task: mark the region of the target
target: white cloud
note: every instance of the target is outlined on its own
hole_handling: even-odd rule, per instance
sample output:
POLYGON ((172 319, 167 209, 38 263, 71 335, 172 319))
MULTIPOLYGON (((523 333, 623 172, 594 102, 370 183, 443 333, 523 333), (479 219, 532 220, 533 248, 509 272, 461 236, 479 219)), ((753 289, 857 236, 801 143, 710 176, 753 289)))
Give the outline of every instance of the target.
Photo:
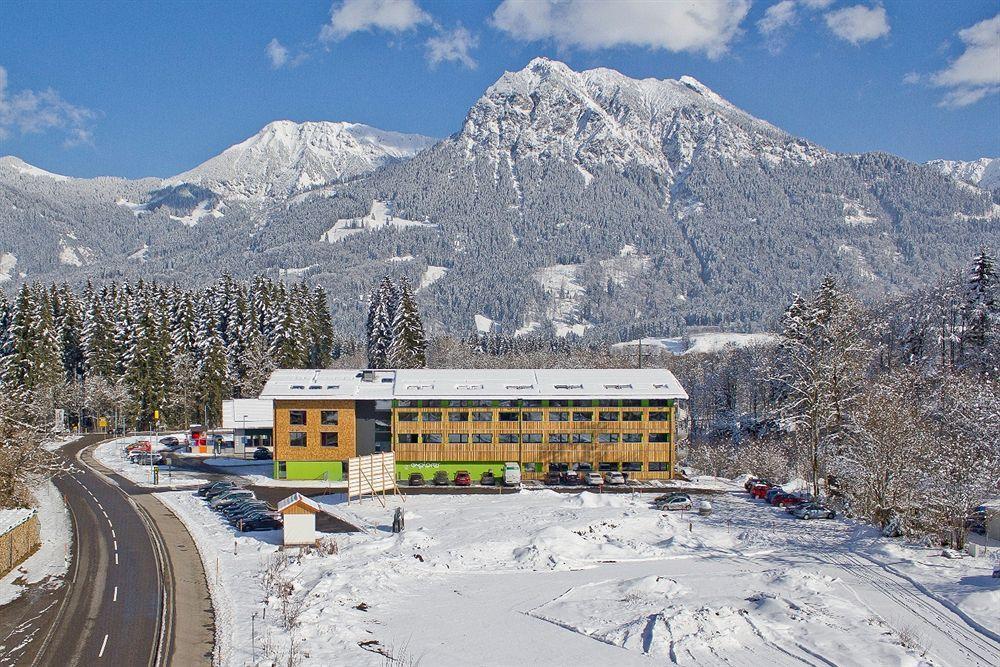
POLYGON ((23 134, 41 133, 50 130, 58 130, 65 134, 64 145, 71 146, 94 143, 90 125, 98 114, 87 108, 71 104, 62 98, 57 91, 49 88, 40 92, 26 89, 11 93, 7 90, 8 80, 7 70, 0 65, 0 138, 8 137, 14 129, 23 134))
POLYGON ((830 6, 833 2, 833 0, 800 0, 802 5, 814 10, 824 9, 830 6))
POLYGON ((965 46, 964 52, 944 69, 931 75, 930 81, 933 85, 948 89, 940 104, 944 107, 963 107, 974 103, 989 95, 1000 92, 1000 13, 992 18, 984 20, 958 32, 959 37, 965 46))
POLYGON ((444 62, 457 62, 469 69, 477 68, 477 64, 470 51, 478 46, 478 38, 462 26, 458 26, 452 31, 443 31, 436 35, 429 38, 426 43, 428 60, 432 67, 444 62))
POLYGON ((825 21, 830 30, 838 37, 856 45, 882 37, 889 34, 890 28, 885 9, 881 6, 856 5, 829 12, 824 15, 825 21))
POLYGON ((292 57, 289 49, 280 42, 277 38, 273 38, 267 45, 265 50, 271 64, 272 69, 280 69, 284 67, 291 68, 297 67, 308 58, 308 54, 304 52, 300 52, 297 56, 292 57))
POLYGON ((749 0, 694 0, 666 2, 650 2, 642 0, 620 0, 613 2, 598 0, 504 0, 491 16, 494 25, 514 38, 526 41, 553 39, 561 46, 592 50, 627 45, 674 51, 702 52, 713 58, 722 55, 739 32, 739 27, 749 8, 749 0))
POLYGON ((796 15, 796 4, 795 0, 783 0, 767 8, 763 17, 757 23, 758 29, 766 35, 770 35, 780 29, 794 22, 796 15))
POLYGON ((404 32, 421 24, 431 22, 430 16, 423 11, 414 0, 345 0, 331 7, 331 17, 329 23, 323 26, 320 35, 322 41, 339 41, 356 32, 378 29, 396 33, 404 32))

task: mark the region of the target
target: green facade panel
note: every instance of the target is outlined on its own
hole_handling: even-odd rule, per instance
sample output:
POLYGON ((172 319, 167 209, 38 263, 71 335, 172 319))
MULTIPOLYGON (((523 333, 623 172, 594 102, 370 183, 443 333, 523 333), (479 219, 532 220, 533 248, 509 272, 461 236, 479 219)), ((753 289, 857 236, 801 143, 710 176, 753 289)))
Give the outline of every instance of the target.
POLYGON ((345 479, 344 462, 340 461, 287 461, 283 462, 275 461, 274 477, 279 479, 279 464, 283 463, 285 467, 284 478, 292 480, 316 480, 341 481, 345 479))

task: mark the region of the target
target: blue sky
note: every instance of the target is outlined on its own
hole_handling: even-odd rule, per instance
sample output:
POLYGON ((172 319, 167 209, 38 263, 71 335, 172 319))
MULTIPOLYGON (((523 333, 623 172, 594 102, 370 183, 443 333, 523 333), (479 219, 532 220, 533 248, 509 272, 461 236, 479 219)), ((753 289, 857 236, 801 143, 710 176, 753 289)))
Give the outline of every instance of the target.
POLYGON ((70 175, 168 176, 187 169, 252 134, 272 119, 358 121, 386 129, 443 137, 458 130, 469 107, 504 70, 517 70, 538 54, 561 59, 577 70, 606 65, 634 77, 674 78, 691 74, 732 102, 790 132, 839 151, 884 150, 918 161, 939 157, 967 159, 1000 154, 1000 1, 706 0, 694 3, 569 0, 434 2, 430 0, 344 0, 313 2, 107 2, 4 2, 0 8, 0 154, 14 154, 39 167, 70 175))

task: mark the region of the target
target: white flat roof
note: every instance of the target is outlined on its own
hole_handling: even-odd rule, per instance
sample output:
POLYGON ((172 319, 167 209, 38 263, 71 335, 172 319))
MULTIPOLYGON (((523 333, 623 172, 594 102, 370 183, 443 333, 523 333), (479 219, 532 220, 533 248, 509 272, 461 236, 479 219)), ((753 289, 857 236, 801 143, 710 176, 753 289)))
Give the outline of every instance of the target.
POLYGON ((523 398, 555 399, 650 398, 687 399, 687 394, 672 373, 663 369, 409 369, 368 371, 372 374, 372 381, 364 381, 363 374, 367 371, 337 369, 309 370, 282 369, 274 372, 261 393, 261 399, 271 400, 300 398, 366 400, 411 399, 504 399, 523 398))
POLYGON ((252 399, 235 399, 223 401, 223 429, 262 429, 273 428, 273 404, 272 400, 252 399))

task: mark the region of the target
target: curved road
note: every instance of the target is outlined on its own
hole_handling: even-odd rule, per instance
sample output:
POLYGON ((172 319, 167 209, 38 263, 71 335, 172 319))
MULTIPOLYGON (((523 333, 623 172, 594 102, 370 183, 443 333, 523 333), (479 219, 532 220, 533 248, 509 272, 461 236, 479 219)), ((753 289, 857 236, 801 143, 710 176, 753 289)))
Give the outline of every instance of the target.
POLYGON ((24 597, 3 611, 17 625, 0 638, 0 664, 37 665, 107 664, 134 667, 175 664, 182 665, 210 664, 213 635, 210 604, 199 557, 188 533, 169 523, 181 523, 145 491, 121 478, 109 480, 86 465, 81 466, 76 454, 106 438, 102 435, 85 436, 60 450, 72 470, 54 479, 69 508, 73 529, 73 558, 63 587, 24 597), (180 625, 195 623, 192 640, 174 641, 178 620, 174 600, 183 600, 187 614, 180 625), (175 559, 194 572, 178 571, 175 559), (126 492, 145 494, 133 498, 126 492))

